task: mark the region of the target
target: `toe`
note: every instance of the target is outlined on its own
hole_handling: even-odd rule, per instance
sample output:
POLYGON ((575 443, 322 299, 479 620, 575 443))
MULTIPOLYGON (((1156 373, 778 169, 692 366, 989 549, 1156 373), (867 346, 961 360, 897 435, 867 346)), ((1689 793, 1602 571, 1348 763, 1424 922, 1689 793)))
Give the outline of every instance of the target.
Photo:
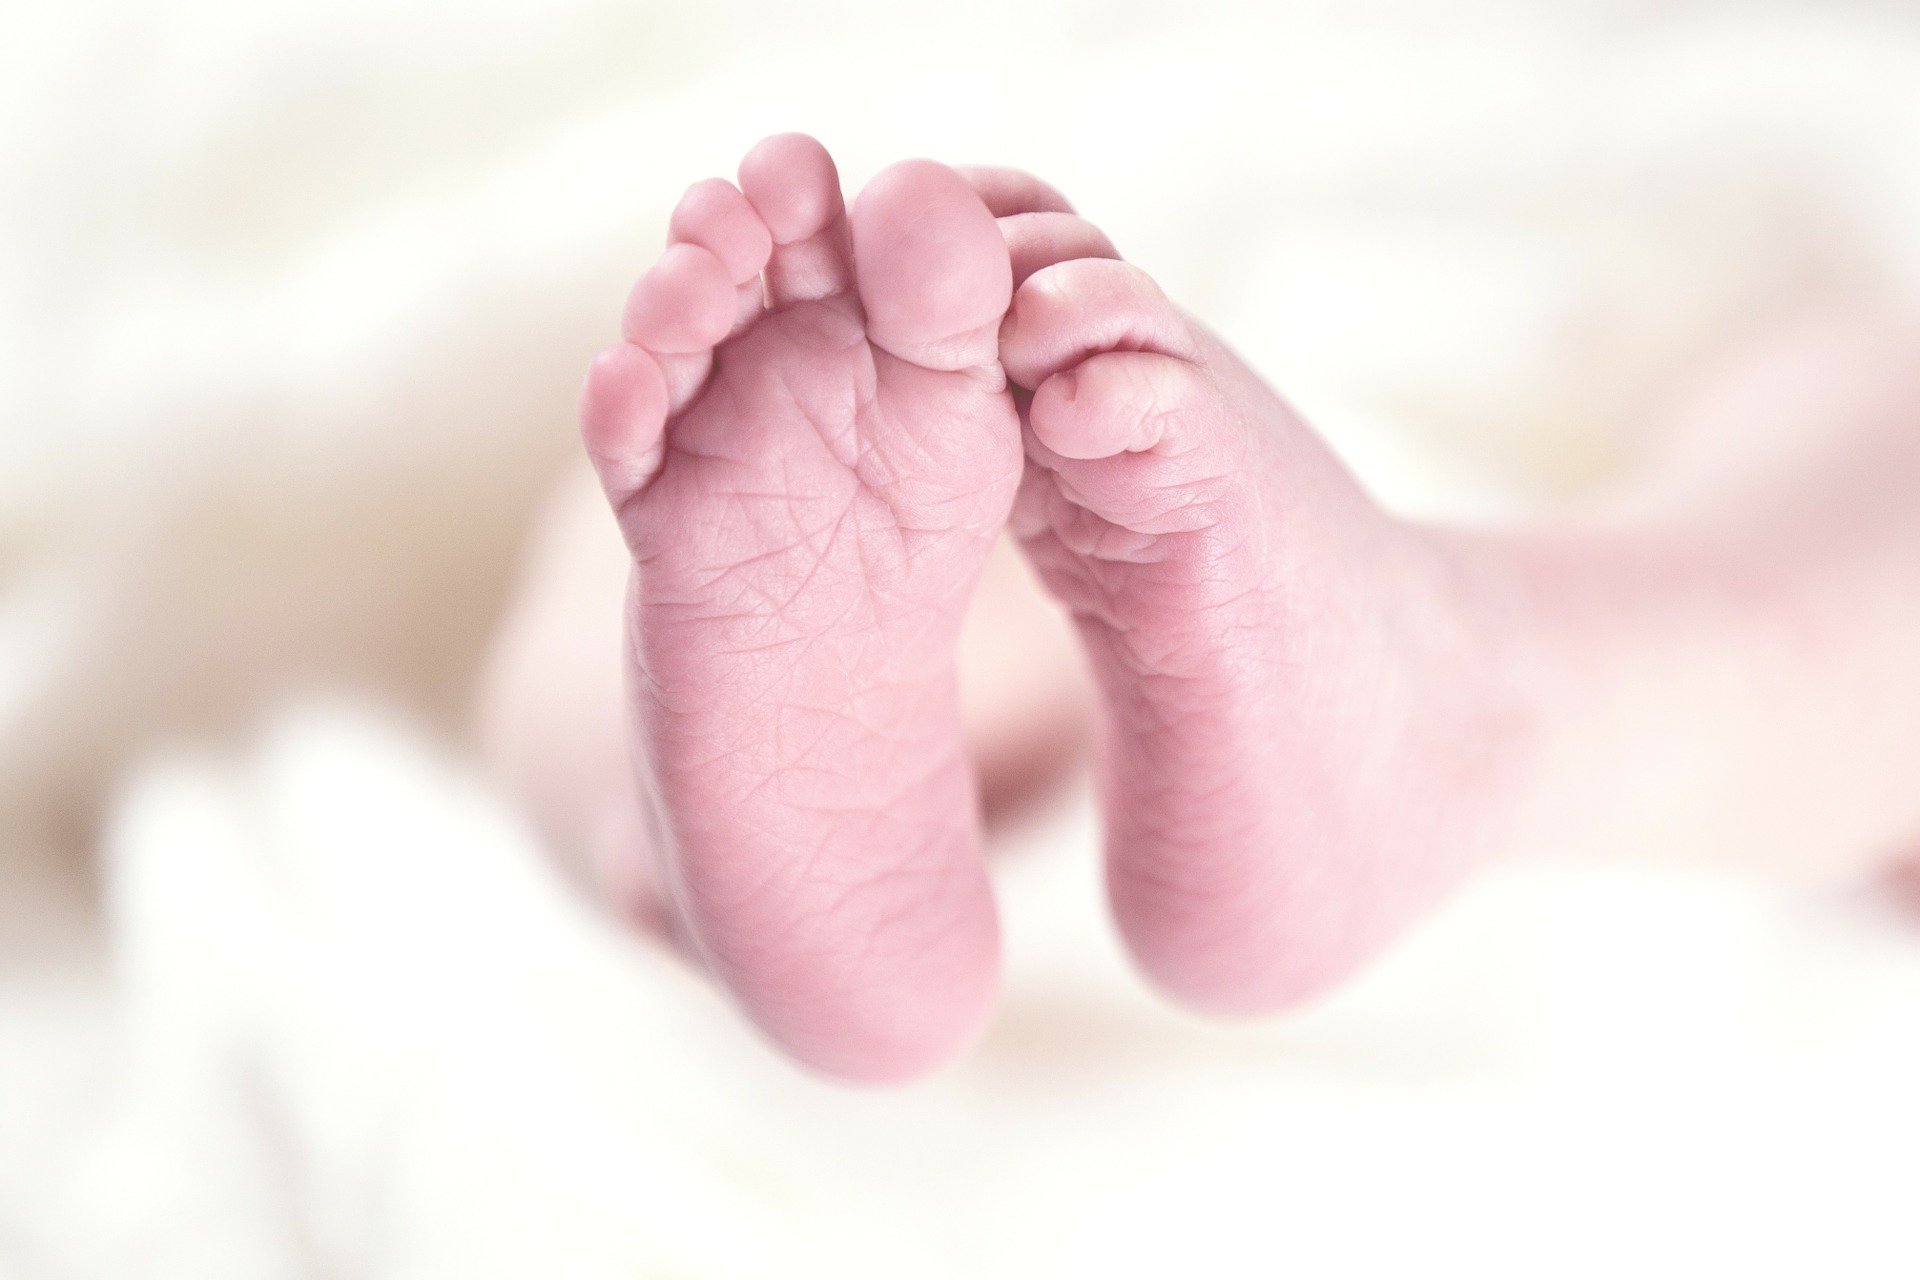
POLYGON ((870 340, 891 354, 925 367, 952 370, 991 364, 995 360, 998 325, 1013 291, 1007 246, 989 209, 959 174, 929 160, 902 161, 880 173, 861 194, 852 213, 852 242, 870 340))
POLYGON ((602 351, 592 362, 579 399, 579 418, 584 447, 615 509, 646 485, 658 468, 669 395, 659 367, 645 351, 628 343, 618 343, 602 351))
POLYGON ((803 134, 791 133, 771 136, 755 146, 742 161, 739 171, 740 187, 769 230, 774 245, 789 245, 805 240, 831 225, 843 212, 837 169, 828 151, 816 140, 803 134))
POLYGON ((716 177, 696 184, 687 191, 671 216, 670 241, 698 245, 718 257, 735 286, 753 281, 766 266, 772 246, 770 231, 743 194, 730 183, 716 177))
POLYGON ((1191 326, 1145 273, 1130 264, 1109 259, 1084 258, 1055 264, 1032 275, 1020 286, 1000 335, 1000 357, 1010 379, 1022 387, 1035 388, 1058 372, 1098 352, 1119 350, 1148 351, 1184 359, 1194 358, 1198 348, 1191 326))
POLYGON ((670 242, 697 245, 715 254, 735 284, 735 312, 730 334, 747 328, 762 312, 766 298, 759 277, 768 264, 772 249, 771 233, 749 201, 734 185, 716 177, 691 186, 675 209, 670 226, 670 242))
POLYGON ((1021 170, 994 166, 960 166, 955 170, 974 190, 996 218, 1028 213, 1041 212, 1070 214, 1074 212, 1072 205, 1056 188, 1021 170))
POLYGON ((711 250, 689 243, 671 244, 656 265, 635 286, 627 302, 621 331, 628 341, 655 352, 677 354, 700 352, 723 339, 734 324, 737 289, 725 265, 711 250))
POLYGON ((1060 263, 1078 259, 1118 259, 1119 254, 1105 234, 1090 222, 1069 213, 1031 212, 1000 217, 1000 227, 1009 249, 1014 283, 1016 288, 1040 270, 1060 263))
POLYGON ((837 171, 830 155, 819 142, 803 134, 783 134, 768 138, 752 149, 742 161, 739 172, 740 188, 770 234, 771 248, 766 270, 768 296, 774 304, 818 299, 845 293, 851 284, 845 213, 837 171))
POLYGON ((1044 381, 1033 395, 1028 414, 1030 428, 1045 448, 1062 459, 1089 460, 1188 444, 1195 425, 1212 426, 1220 401, 1202 370, 1189 361, 1148 353, 1121 352, 1099 354, 1044 381))

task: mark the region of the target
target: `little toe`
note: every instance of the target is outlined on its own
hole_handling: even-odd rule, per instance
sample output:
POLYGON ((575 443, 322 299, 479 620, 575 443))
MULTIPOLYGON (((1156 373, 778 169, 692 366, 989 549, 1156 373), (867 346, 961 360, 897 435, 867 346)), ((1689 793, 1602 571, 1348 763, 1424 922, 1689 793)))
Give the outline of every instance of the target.
POLYGON ((1055 264, 1037 272, 1020 285, 1000 334, 1000 357, 1011 381, 1032 389, 1064 369, 1104 350, 1150 351, 1187 360, 1199 352, 1193 329, 1147 274, 1130 264, 1110 259, 1084 258, 1055 264))
POLYGON ((845 293, 852 283, 844 204, 837 170, 829 153, 818 141, 801 133, 774 135, 755 146, 742 161, 739 172, 740 188, 770 234, 771 247, 766 269, 767 295, 774 305, 825 298, 845 293))
POLYGON ((628 299, 621 329, 626 340, 654 352, 677 355, 705 351, 724 338, 734 325, 737 289, 723 261, 710 250, 688 242, 670 245, 655 266, 636 284, 628 299))
POLYGON ((1089 460, 1160 449, 1190 447, 1194 424, 1215 425, 1221 402, 1202 369, 1188 361, 1151 353, 1119 352, 1098 354, 1045 380, 1033 395, 1028 412, 1029 425, 1042 446, 1062 459, 1089 460))
POLYGON ((998 326, 1013 290, 1007 246, 988 207, 957 172, 931 161, 910 159, 882 171, 862 192, 851 215, 852 240, 869 339, 892 355, 927 368, 954 370, 992 364, 996 356, 998 326))
POLYGON ((616 510, 653 477, 661 461, 664 424, 668 410, 668 391, 661 372, 648 353, 629 343, 617 343, 603 350, 592 362, 579 399, 579 418, 583 444, 603 487, 616 510))
POLYGON ((709 250, 720 260, 736 287, 754 281, 767 264, 773 246, 770 231, 746 198, 734 185, 716 177, 697 183, 688 189, 673 214, 670 224, 670 242, 694 244, 709 250))

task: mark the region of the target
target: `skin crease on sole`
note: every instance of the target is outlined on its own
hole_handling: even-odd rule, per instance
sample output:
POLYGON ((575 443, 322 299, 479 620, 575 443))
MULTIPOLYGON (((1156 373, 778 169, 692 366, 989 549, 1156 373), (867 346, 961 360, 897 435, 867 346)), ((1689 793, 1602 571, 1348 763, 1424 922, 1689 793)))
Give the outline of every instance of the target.
POLYGON ((584 436, 637 565, 629 631, 652 829, 683 931, 759 1024, 800 1059, 849 1079, 904 1080, 957 1053, 986 1014, 997 952, 952 704, 952 638, 991 535, 1005 517, 1047 587, 1072 613, 1099 690, 1109 894, 1120 931, 1145 974, 1183 1004, 1226 1015, 1280 1011, 1328 990, 1381 950, 1490 853, 1539 846, 1847 863, 1911 840, 1910 760, 1920 756, 1909 652, 1915 596, 1857 586, 1913 578, 1911 508, 1885 502, 1890 477, 1913 474, 1911 361, 1874 334, 1795 340, 1763 363, 1793 376, 1727 375, 1674 429, 1710 456, 1803 458, 1666 492, 1687 468, 1654 468, 1595 509, 1518 536, 1432 530, 1388 517, 1286 404, 1047 186, 1014 171, 910 164, 882 174, 845 221, 828 159, 807 139, 780 138, 750 155, 739 189, 704 183, 688 195, 671 248, 629 303, 627 342, 601 357, 583 395, 584 436), (1812 776, 1827 780, 1819 805, 1798 800, 1812 776))
POLYGON ((634 560, 626 634, 642 782, 676 922, 698 955, 767 1035, 803 1062, 842 1079, 908 1079, 956 1056, 984 1023, 997 985, 998 927, 981 860, 975 787, 959 728, 953 659, 965 606, 1012 504, 1022 465, 1018 418, 996 354, 1012 285, 1010 252, 987 202, 957 172, 923 160, 896 165, 876 177, 847 212, 831 159, 812 139, 789 134, 764 141, 743 160, 738 187, 714 179, 691 188, 673 220, 671 245, 629 298, 621 342, 597 358, 582 394, 582 437, 634 560))
POLYGON ((1444 545, 1386 517, 1296 415, 1216 339, 1173 306, 1144 272, 1121 261, 1097 229, 1072 216, 1053 190, 1005 173, 996 184, 1019 284, 1002 336, 1001 357, 1023 403, 1028 464, 1012 523, 1045 583, 1075 616, 1102 695, 1109 893, 1120 930, 1145 974, 1183 1004, 1226 1015, 1288 1008, 1338 983, 1446 892, 1477 858, 1524 749, 1526 656, 1509 648, 1505 597, 1444 545))
MULTIPOLYGON (((679 929, 760 1027, 804 1063, 851 1080, 908 1079, 957 1054, 984 1021, 996 983, 997 937, 955 709, 952 658, 961 615, 994 535, 1009 516, 1044 581, 1075 615, 1104 696, 1110 891, 1122 932, 1144 970, 1179 1000, 1222 1013, 1282 1008, 1340 978, 1449 884, 1467 858, 1431 838, 1433 808, 1406 792, 1395 831, 1347 804, 1347 778, 1487 725, 1463 709, 1460 724, 1411 721, 1390 742, 1363 709, 1379 692, 1390 601, 1443 614, 1438 578, 1281 403, 1051 190, 1016 172, 909 163, 884 172, 845 215, 830 159, 812 140, 789 135, 762 143, 741 166, 741 185, 698 183, 674 216, 673 243, 629 299, 624 341, 598 358, 583 395, 583 436, 635 560, 628 642, 644 784, 679 929), (1025 392, 1023 431, 1001 366, 1025 392)), ((1455 635, 1463 671, 1474 639, 1455 635)))
MULTIPOLYGON (((1092 227, 1071 227, 1050 188, 1029 193, 1034 238, 1081 245, 1078 255, 1027 252, 1010 232, 1018 284, 1000 354, 1022 404, 1029 462, 1012 522, 1046 585, 1074 613, 1101 692, 1109 894, 1118 926, 1144 973, 1181 1002, 1225 1015, 1281 1011, 1327 991, 1373 957, 1489 856, 1527 849, 1646 854, 1841 872, 1913 846, 1913 762, 1920 759, 1920 688, 1910 658, 1920 612, 1920 524, 1906 495, 1920 466, 1912 425, 1920 411, 1920 324, 1904 311, 1860 303, 1802 317, 1707 376, 1658 433, 1673 446, 1588 507, 1520 531, 1441 530, 1408 523, 1379 510, 1300 418, 1216 338, 1175 309, 1142 271, 1118 261, 1092 227)), ((1017 177, 1005 177, 1002 213, 1021 207, 1017 177)))

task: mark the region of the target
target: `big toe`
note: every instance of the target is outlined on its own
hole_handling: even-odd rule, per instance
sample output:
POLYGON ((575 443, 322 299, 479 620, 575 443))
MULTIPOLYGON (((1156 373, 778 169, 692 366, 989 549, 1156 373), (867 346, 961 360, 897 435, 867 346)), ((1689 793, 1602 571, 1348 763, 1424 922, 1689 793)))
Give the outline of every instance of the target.
POLYGON ((880 172, 859 195, 850 216, 858 286, 871 341, 891 354, 929 368, 953 370, 991 364, 997 357, 998 327, 1012 297, 1012 271, 1005 241, 991 212, 973 188, 955 171, 929 160, 908 160, 880 172))

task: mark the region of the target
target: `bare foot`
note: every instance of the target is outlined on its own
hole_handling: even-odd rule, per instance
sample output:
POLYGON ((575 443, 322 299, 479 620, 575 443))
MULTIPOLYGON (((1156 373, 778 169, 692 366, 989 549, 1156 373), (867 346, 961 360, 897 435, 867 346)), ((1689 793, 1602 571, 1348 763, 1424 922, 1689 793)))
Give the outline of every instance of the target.
MULTIPOLYGON (((1234 1013, 1280 1009, 1326 989, 1379 951, 1485 856, 1522 848, 1726 857, 1848 871, 1920 831, 1920 666, 1920 510, 1909 498, 1920 477, 1920 343, 1909 326, 1871 315, 1786 332, 1707 381, 1668 434, 1676 447, 1603 506, 1530 528, 1480 533, 1422 528, 1382 513, 1286 404, 1042 187, 1024 214, 1003 218, 1019 283, 1002 339, 1002 362, 1026 400, 1028 467, 1012 521, 1046 582, 1075 614, 1102 692, 1110 894, 1120 928, 1146 972, 1195 1006, 1234 1013)), ((1019 175, 1000 174, 1004 213, 1021 207, 1019 175)))
MULTIPOLYGON (((632 562, 588 468, 567 475, 539 512, 481 679, 475 710, 475 730, 482 756, 495 781, 521 806, 560 870, 594 902, 637 929, 676 938, 655 841, 632 767, 620 616, 632 562)), ((1081 765, 1091 733, 1092 697, 1077 639, 1063 610, 1048 598, 1011 538, 1003 536, 991 556, 965 617, 957 657, 962 735, 979 784, 981 817, 991 859, 995 835, 1048 803, 1081 765)))
POLYGON ((1235 1012, 1283 1008, 1342 979, 1453 885, 1476 858, 1525 758, 1529 726, 1514 667, 1521 642, 1507 621, 1508 597, 1482 581, 1468 554, 1384 515, 1296 415, 1215 338, 1172 306, 1142 270, 1115 259, 1100 233, 1043 199, 1039 212, 1005 222, 1020 283, 1002 337, 1002 359, 1013 382, 1032 392, 1025 414, 1028 466, 1013 525, 1047 584, 1075 615, 1103 696, 1110 894, 1120 928, 1147 974, 1188 1004, 1235 1012), (1063 244, 1089 255, 1058 262, 1063 244))
POLYGON ((718 180, 693 187, 675 219, 675 243, 632 293, 622 342, 597 359, 583 397, 583 436, 635 562, 628 627, 633 700, 673 898, 695 946, 760 1027, 803 1061, 848 1078, 908 1077, 947 1058, 982 1025, 997 982, 997 924, 980 857, 974 780, 963 749, 953 664, 963 613, 1013 498, 1021 466, 1018 421, 997 358, 997 331, 1012 287, 1008 253, 988 209, 956 173, 927 161, 907 161, 878 175, 846 215, 832 163, 816 142, 792 135, 767 140, 742 162, 740 190, 718 180))

